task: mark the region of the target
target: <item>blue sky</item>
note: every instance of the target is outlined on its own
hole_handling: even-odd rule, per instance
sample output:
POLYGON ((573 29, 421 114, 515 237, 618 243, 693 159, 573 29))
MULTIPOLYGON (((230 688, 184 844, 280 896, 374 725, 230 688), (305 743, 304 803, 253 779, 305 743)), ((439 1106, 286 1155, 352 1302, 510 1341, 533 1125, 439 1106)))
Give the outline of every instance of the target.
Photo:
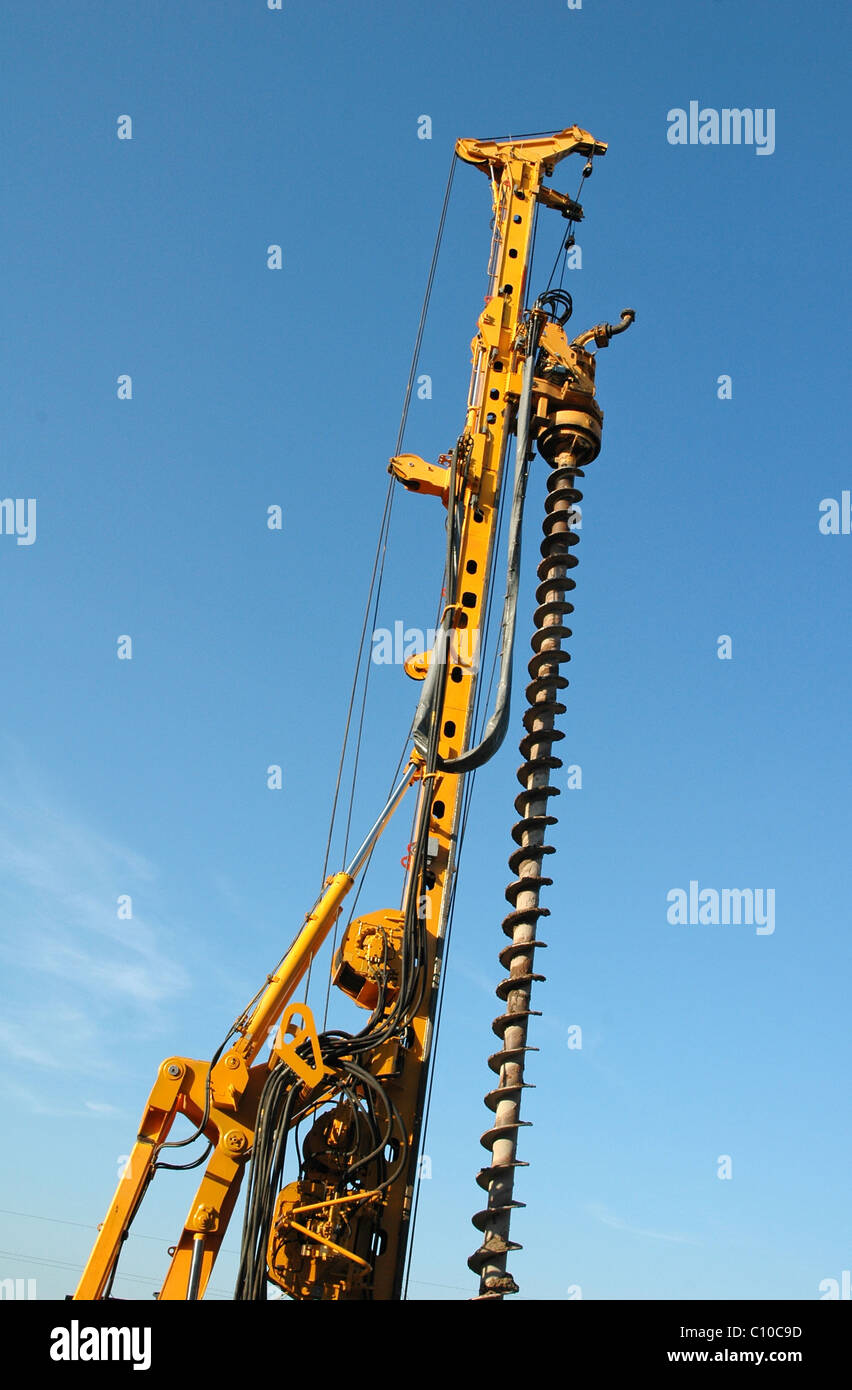
MULTIPOLYGON (((360 5, 263 3, 27 4, 14 0, 2 13, 5 179, 2 497, 38 499, 35 543, 0 534, 4 669, 0 769, 1 1036, 3 1108, 19 1143, 3 1146, 0 1278, 36 1278, 39 1298, 60 1298, 74 1286, 161 1058, 209 1055, 291 937, 318 887, 349 682, 416 324, 454 139, 582 125, 611 146, 583 191, 582 269, 567 272, 577 331, 633 305, 638 323, 599 362, 604 448, 586 478, 564 760, 583 766, 583 786, 559 799, 546 955, 528 1092, 513 1271, 526 1298, 811 1298, 852 1263, 848 1124, 850 536, 821 534, 819 503, 852 488, 844 403, 848 201, 847 124, 839 57, 850 37, 844 5, 603 0, 360 5), (669 924, 667 894, 690 884, 775 889, 775 929, 669 924), (690 104, 775 111, 776 149, 669 144, 666 113, 690 104), (118 635, 133 636, 133 661, 116 659, 118 635), (116 918, 118 895, 133 896, 133 920, 116 918), (119 374, 132 375, 133 400, 116 399, 119 374), (119 115, 132 115, 133 140, 115 138, 119 115), (283 530, 266 529, 269 505, 283 506, 283 530), (283 767, 283 790, 266 789, 270 763, 283 767), (282 245, 283 269, 266 268, 269 244, 282 245), (717 659, 719 635, 732 637, 732 660, 717 659), (432 117, 432 140, 416 138, 421 114, 432 117), (731 376, 732 399, 717 399, 719 375, 731 376)), ((412 1298, 470 1297, 484 1109, 514 798, 522 669, 511 741, 478 778, 460 878, 412 1273, 412 1298)), ((434 459, 463 425, 471 334, 485 288, 490 211, 487 181, 459 165, 420 366, 433 380, 432 400, 412 401, 405 448, 434 459)), ((432 625, 444 560, 441 505, 403 494, 396 498, 379 624, 432 625)), ((369 826, 393 773, 418 690, 396 666, 375 667, 353 834, 369 826)), ((155 1290, 190 1197, 187 1184, 161 1176, 137 1221, 115 1292, 134 1299, 155 1290)), ((397 902, 408 812, 389 831, 360 906, 397 902)), ((544 468, 536 465, 529 499, 521 652, 529 625, 544 468)), ((545 283, 564 223, 543 210, 532 287, 545 283)), ((234 1260, 224 1255, 213 1296, 229 1296, 234 1260)), ((580 176, 576 160, 552 181, 573 196, 580 176)))

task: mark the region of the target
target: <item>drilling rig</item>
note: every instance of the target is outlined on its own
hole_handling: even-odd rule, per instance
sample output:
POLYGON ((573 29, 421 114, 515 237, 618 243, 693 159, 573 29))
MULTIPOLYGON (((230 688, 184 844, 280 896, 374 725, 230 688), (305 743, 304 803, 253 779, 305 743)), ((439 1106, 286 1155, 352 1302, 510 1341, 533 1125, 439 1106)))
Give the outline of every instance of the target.
POLYGON ((488 1202, 473 1220, 483 1239, 468 1263, 479 1278, 479 1300, 519 1291, 505 1260, 519 1245, 510 1239, 519 1128, 533 987, 543 905, 551 803, 561 702, 576 560, 578 480, 600 450, 603 415, 595 397, 596 352, 634 321, 633 310, 622 310, 619 325, 599 324, 569 341, 570 295, 549 286, 527 307, 527 282, 538 209, 554 210, 572 227, 584 216, 580 203, 546 183, 566 156, 584 158, 581 186, 608 147, 580 127, 514 140, 458 140, 453 157, 482 171, 490 181, 493 211, 487 294, 472 343, 472 368, 464 426, 451 449, 434 463, 398 450, 390 460, 390 487, 436 498, 447 512, 440 618, 432 649, 409 658, 405 672, 421 683, 404 768, 370 831, 344 868, 328 876, 287 951, 207 1061, 172 1055, 159 1067, 127 1165, 76 1290, 75 1300, 110 1299, 122 1248, 151 1181, 160 1169, 205 1167, 157 1296, 161 1301, 202 1299, 242 1186, 245 1200, 235 1300, 263 1300, 275 1286, 292 1300, 394 1301, 405 1297, 405 1274, 447 935, 459 865, 459 848, 472 774, 497 752, 508 730, 525 491, 535 449, 549 468, 523 729, 508 903, 500 961, 506 974, 496 991, 504 1010, 492 1025, 500 1047, 488 1060, 497 1082, 485 1098, 494 1122, 481 1141, 491 1160, 477 1177, 488 1202), (300 989, 391 818, 410 792, 413 819, 401 905, 351 916, 332 949, 331 982, 367 1015, 361 1031, 319 1028, 300 989), (494 584, 503 496, 509 513, 499 669, 493 710, 482 728, 475 717, 479 675, 478 642, 494 584), (193 1127, 182 1140, 168 1137, 178 1115, 193 1127), (179 1163, 182 1148, 201 1144, 201 1156, 179 1163))

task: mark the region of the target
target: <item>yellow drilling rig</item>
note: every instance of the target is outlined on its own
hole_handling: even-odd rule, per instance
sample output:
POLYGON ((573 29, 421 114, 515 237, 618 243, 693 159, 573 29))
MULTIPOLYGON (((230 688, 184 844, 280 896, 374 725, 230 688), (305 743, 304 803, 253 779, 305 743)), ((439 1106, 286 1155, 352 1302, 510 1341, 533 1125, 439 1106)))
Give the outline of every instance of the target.
MULTIPOLYGON (((497 1081, 486 1098, 494 1124, 481 1138, 490 1160, 477 1177, 488 1203, 473 1219, 482 1241, 468 1263, 479 1278, 479 1298, 494 1299, 518 1290, 507 1268, 514 1189, 527 1042, 538 935, 547 842, 557 739, 570 613, 579 477, 599 452, 603 416, 595 398, 596 352, 633 321, 633 310, 623 310, 619 325, 599 324, 569 341, 570 295, 549 287, 527 307, 527 280, 538 208, 554 209, 568 222, 566 248, 583 207, 545 182, 568 155, 581 155, 585 179, 608 147, 576 125, 555 133, 514 139, 457 141, 453 158, 474 165, 490 180, 494 214, 487 294, 472 343, 472 370, 464 425, 451 450, 434 464, 398 450, 390 461, 391 486, 439 498, 447 513, 441 615, 432 649, 407 660, 406 673, 421 682, 406 764, 376 822, 345 868, 329 876, 289 948, 208 1061, 174 1055, 163 1062, 145 1107, 135 1144, 74 1296, 78 1300, 110 1299, 123 1243, 154 1175, 161 1169, 205 1166, 157 1296, 162 1300, 202 1299, 240 1191, 246 1186, 236 1300, 261 1300, 276 1286, 294 1300, 399 1300, 405 1296, 405 1272, 446 939, 470 774, 497 752, 508 726, 525 489, 535 446, 549 467, 519 777, 504 946, 498 957, 506 973, 496 992, 504 1010, 492 1025, 500 1046, 488 1061, 497 1081), (410 790, 414 818, 401 904, 350 917, 332 954, 332 983, 365 1011, 359 1032, 319 1028, 299 989, 384 829, 410 790), (494 707, 483 728, 475 721, 479 642, 496 568, 502 496, 508 514, 502 633, 494 707), (193 1131, 181 1140, 168 1137, 178 1115, 187 1118, 193 1131), (191 1143, 203 1146, 201 1157, 178 1161, 191 1143)), ((430 274, 431 285, 452 178, 451 174, 430 274)))

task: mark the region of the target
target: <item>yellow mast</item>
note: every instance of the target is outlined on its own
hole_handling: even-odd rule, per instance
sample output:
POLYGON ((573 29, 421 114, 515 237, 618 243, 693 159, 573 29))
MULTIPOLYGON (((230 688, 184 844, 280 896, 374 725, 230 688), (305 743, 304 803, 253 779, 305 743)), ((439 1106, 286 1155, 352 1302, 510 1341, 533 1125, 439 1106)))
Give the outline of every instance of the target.
MULTIPOLYGON (((459 140, 456 155, 488 174, 495 210, 488 297, 477 323, 465 423, 450 460, 431 465, 410 454, 391 459, 391 470, 409 490, 439 496, 447 508, 455 545, 443 624, 448 643, 426 731, 401 781, 352 864, 331 877, 278 968, 267 979, 210 1062, 174 1056, 163 1062, 144 1111, 136 1143, 74 1297, 79 1300, 107 1297, 123 1240, 164 1151, 174 1119, 183 1113, 213 1147, 159 1294, 160 1299, 202 1298, 245 1173, 264 1147, 273 1119, 273 1074, 287 1079, 290 1106, 275 1123, 314 1119, 299 1178, 282 1189, 269 1223, 269 1275, 294 1298, 391 1300, 400 1297, 444 939, 452 893, 465 772, 451 770, 472 737, 478 641, 485 609, 507 445, 514 426, 531 336, 524 303, 534 217, 539 203, 577 219, 580 207, 542 182, 568 154, 603 155, 607 147, 576 125, 546 138, 492 142, 459 140), (369 1011, 374 1045, 354 1050, 318 1034, 308 1006, 294 999, 298 986, 337 918, 358 871, 408 788, 417 785, 416 840, 401 908, 373 912, 350 923, 334 959, 334 982, 369 1011), (361 1102, 389 1116, 381 1152, 358 1150, 361 1102), (259 1050, 277 1027, 271 1057, 258 1063, 259 1050)), ((435 651, 406 663, 410 676, 427 680, 435 651)), ((547 417, 547 388, 538 382, 538 424, 547 417)))

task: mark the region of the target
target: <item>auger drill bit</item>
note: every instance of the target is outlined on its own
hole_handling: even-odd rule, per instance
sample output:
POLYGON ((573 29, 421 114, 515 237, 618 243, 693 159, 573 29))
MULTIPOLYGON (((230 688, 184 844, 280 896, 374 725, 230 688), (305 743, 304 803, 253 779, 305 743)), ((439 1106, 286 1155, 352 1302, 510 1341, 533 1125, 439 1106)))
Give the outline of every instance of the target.
POLYGON ((517 1158, 518 1131, 530 1122, 520 1119, 526 1054, 537 1049, 528 1045, 528 1020, 541 1012, 530 1008, 532 984, 545 978, 534 970, 536 950, 547 945, 537 937, 537 922, 551 913, 539 903, 541 889, 553 883, 542 871, 544 858, 555 850, 546 840, 547 829, 558 821, 549 811, 550 799, 560 794, 549 775, 563 765, 551 747, 565 736, 554 722, 567 708, 557 697, 570 683, 560 670, 571 658, 561 643, 572 635, 564 620, 574 609, 567 596, 576 586, 570 572, 578 562, 571 550, 580 540, 573 527, 576 506, 583 498, 575 483, 599 452, 603 415, 594 398, 595 357, 584 349, 593 338, 599 348, 634 321, 633 310, 624 310, 620 326, 600 325, 567 344, 560 325, 549 323, 543 331, 534 384, 538 428, 537 447, 550 466, 545 507, 529 675, 520 752, 524 760, 517 774, 522 790, 514 802, 520 818, 511 831, 516 847, 508 860, 514 879, 504 894, 512 908, 501 926, 510 943, 498 954, 501 966, 509 972, 495 990, 506 1009, 491 1025, 503 1046, 489 1058, 489 1066, 498 1076, 498 1085, 485 1096, 485 1104, 495 1115, 494 1125, 481 1138, 482 1146, 491 1153, 491 1164, 480 1171, 476 1182, 489 1193, 487 1206, 472 1219, 484 1238, 467 1265, 480 1276, 480 1298, 495 1299, 519 1290, 505 1263, 509 1252, 523 1247, 510 1239, 511 1212, 524 1204, 514 1199, 515 1169, 527 1165, 517 1158))

